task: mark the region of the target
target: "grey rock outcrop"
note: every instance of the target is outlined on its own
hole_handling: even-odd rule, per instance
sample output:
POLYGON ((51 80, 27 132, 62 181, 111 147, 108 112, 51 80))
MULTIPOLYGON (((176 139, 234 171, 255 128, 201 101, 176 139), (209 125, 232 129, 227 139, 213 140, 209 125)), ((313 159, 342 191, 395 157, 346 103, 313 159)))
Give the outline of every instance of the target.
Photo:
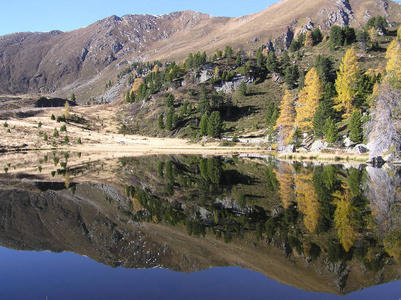
POLYGON ((215 87, 216 92, 218 92, 222 91, 227 94, 227 93, 231 93, 239 88, 239 85, 243 82, 250 83, 249 78, 240 74, 236 74, 232 80, 232 81, 223 82, 215 87))
POLYGON ((358 154, 364 154, 369 152, 369 149, 365 146, 367 145, 359 144, 354 147, 354 148, 349 151, 349 153, 358 154))
POLYGON ((328 143, 326 142, 321 141, 323 140, 317 140, 314 142, 313 143, 310 148, 310 151, 314 152, 316 151, 320 151, 326 149, 327 149, 328 145, 328 143))

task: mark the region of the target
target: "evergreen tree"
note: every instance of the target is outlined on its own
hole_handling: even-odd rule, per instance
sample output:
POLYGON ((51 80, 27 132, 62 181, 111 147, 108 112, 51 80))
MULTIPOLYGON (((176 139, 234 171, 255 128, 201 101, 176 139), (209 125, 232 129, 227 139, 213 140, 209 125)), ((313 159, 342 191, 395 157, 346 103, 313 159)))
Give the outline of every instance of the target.
POLYGON ((305 76, 305 84, 304 88, 300 91, 297 103, 296 112, 296 124, 302 131, 307 132, 312 129, 312 121, 313 119, 319 104, 319 102, 323 95, 323 88, 318 75, 316 68, 313 67, 305 76))
POLYGON ((284 76, 284 82, 288 85, 289 89, 293 89, 296 87, 298 79, 299 79, 299 69, 297 65, 292 65, 294 66, 289 66, 285 69, 284 76))
POLYGON ((324 128, 324 136, 329 143, 333 143, 337 140, 338 136, 338 129, 336 125, 334 120, 330 118, 328 118, 325 123, 324 128))
POLYGON ((341 30, 343 30, 343 34, 344 40, 343 42, 344 46, 350 45, 356 41, 356 36, 355 29, 347 25, 341 30))
POLYGON ((130 103, 134 103, 136 99, 135 98, 135 93, 132 91, 130 94, 130 100, 129 98, 130 102, 130 103))
POLYGON ((290 45, 289 50, 289 51, 293 53, 299 50, 300 48, 301 50, 302 45, 298 40, 294 39, 293 39, 290 45))
POLYGON ((358 111, 354 111, 351 115, 349 119, 348 125, 349 135, 350 140, 356 143, 361 143, 363 139, 362 121, 360 113, 358 111))
POLYGON ((239 86, 238 90, 240 95, 245 96, 246 96, 247 92, 247 86, 245 82, 246 81, 242 81, 239 86))
POLYGON ((168 113, 167 114, 166 118, 166 122, 165 126, 166 130, 171 131, 173 128, 174 109, 174 107, 170 107, 170 109, 168 113))
POLYGON ((323 101, 321 101, 316 111, 313 121, 313 126, 314 132, 316 137, 320 138, 324 138, 323 137, 324 126, 327 119, 326 120, 326 115, 325 110, 326 112, 325 102, 323 101))
POLYGON ((130 103, 130 91, 127 91, 126 93, 125 100, 127 103, 130 103))
POLYGON ((256 55, 256 59, 257 67, 261 69, 264 68, 265 68, 266 64, 266 60, 265 56, 264 56, 261 48, 260 47, 257 51, 256 55))
POLYGON ((317 28, 313 30, 312 33, 313 44, 316 45, 320 43, 323 39, 323 36, 321 30, 318 28, 317 28))
POLYGON ((279 62, 276 55, 274 51, 270 51, 266 60, 266 68, 271 72, 279 72, 279 68, 280 68, 279 62))
POLYGON ((275 127, 279 114, 278 108, 274 102, 269 102, 266 112, 266 118, 265 116, 267 126, 271 127, 271 128, 275 127))
POLYGON ((76 103, 76 97, 74 93, 72 93, 71 96, 70 100, 72 101, 70 102, 76 103))
POLYGON ((165 129, 164 128, 164 115, 162 112, 159 116, 158 121, 158 126, 159 130, 165 129))
POLYGON ((241 66, 241 58, 240 53, 237 53, 236 60, 235 59, 235 64, 237 67, 241 66))
POLYGON ((332 47, 342 46, 344 43, 344 36, 342 28, 339 26, 335 25, 331 27, 330 32, 330 43, 332 47))
POLYGON ((337 78, 335 83, 336 89, 338 95, 335 99, 336 105, 334 108, 338 111, 343 111, 343 118, 348 118, 351 114, 354 108, 353 102, 356 96, 358 84, 360 73, 360 69, 359 64, 356 57, 354 47, 348 49, 340 65, 339 71, 337 73, 337 78))
POLYGON ((169 108, 174 107, 174 102, 175 98, 173 94, 168 94, 168 96, 166 98, 167 105, 169 108))
POLYGON ((231 58, 231 56, 232 56, 234 52, 232 48, 233 47, 227 46, 225 48, 225 55, 227 58, 231 58))
POLYGON ((324 128, 326 121, 330 118, 336 121, 337 117, 337 114, 334 108, 334 101, 332 100, 335 95, 335 89, 333 84, 329 81, 324 87, 323 99, 320 102, 315 114, 313 121, 313 129, 316 137, 323 138, 324 136, 324 128))
POLYGON ((208 120, 209 118, 207 114, 205 113, 202 117, 199 124, 200 128, 200 136, 206 136, 208 133, 208 120))
POLYGON ((321 56, 323 55, 318 55, 315 60, 315 66, 318 72, 320 78, 323 84, 325 84, 328 82, 334 82, 335 76, 335 74, 332 61, 329 57, 321 56))
POLYGON ((290 58, 287 50, 284 50, 281 56, 280 62, 283 70, 284 70, 288 67, 289 67, 291 63, 291 59, 290 58))
POLYGON ((207 134, 212 137, 220 137, 220 136, 222 132, 222 122, 220 114, 220 112, 216 111, 214 111, 210 116, 207 123, 207 134))

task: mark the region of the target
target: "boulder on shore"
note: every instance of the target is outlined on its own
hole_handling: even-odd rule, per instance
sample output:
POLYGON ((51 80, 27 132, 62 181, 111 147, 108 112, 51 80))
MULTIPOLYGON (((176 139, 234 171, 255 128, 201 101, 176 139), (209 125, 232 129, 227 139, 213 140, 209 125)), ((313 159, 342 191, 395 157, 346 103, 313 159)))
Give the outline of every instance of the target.
POLYGON ((315 141, 314 141, 310 148, 310 151, 313 152, 320 151, 328 148, 328 143, 326 142, 321 141, 323 140, 317 140, 315 141))

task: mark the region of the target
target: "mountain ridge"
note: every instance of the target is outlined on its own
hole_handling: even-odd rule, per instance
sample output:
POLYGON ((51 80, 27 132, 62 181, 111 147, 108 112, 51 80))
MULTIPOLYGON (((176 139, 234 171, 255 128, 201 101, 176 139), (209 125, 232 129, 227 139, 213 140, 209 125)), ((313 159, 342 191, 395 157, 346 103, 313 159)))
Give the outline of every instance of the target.
MULTIPOLYGON (((294 37, 298 34, 314 28, 320 28, 326 32, 333 25, 361 27, 370 16, 383 15, 392 23, 401 20, 401 6, 396 2, 384 0, 367 1, 355 0, 317 0, 307 3, 297 0, 283 0, 260 12, 236 18, 218 17, 191 11, 175 12, 161 16, 147 15, 137 15, 111 16, 82 28, 72 31, 62 32, 57 30, 44 33, 16 33, 0 37, 0 94, 13 94, 48 95, 68 97, 72 92, 87 100, 104 95, 104 85, 117 76, 126 65, 136 61, 173 60, 182 61, 190 52, 205 51, 209 54, 228 45, 232 46, 234 50, 254 50, 270 41, 280 47, 288 47, 294 37)), ((124 81, 115 94, 114 98, 120 97, 124 81)))

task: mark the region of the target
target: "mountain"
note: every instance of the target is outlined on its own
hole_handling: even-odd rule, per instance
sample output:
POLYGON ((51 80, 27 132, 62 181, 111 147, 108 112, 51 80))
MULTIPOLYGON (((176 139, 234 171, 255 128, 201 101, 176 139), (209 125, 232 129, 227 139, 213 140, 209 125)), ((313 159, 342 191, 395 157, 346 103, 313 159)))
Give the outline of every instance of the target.
POLYGON ((178 12, 160 16, 144 15, 126 15, 122 17, 112 16, 84 28, 68 32, 55 31, 43 33, 16 33, 0 37, 0 94, 28 94, 34 96, 40 94, 66 97, 73 93, 77 94, 83 103, 94 97, 101 97, 105 92, 105 85, 112 80, 114 89, 108 99, 113 100, 120 96, 126 86, 124 82, 116 82, 117 75, 134 61, 171 60, 182 61, 190 52, 205 51, 210 55, 217 49, 223 49, 228 44, 235 50, 254 50, 271 40, 276 47, 288 46, 297 34, 306 30, 320 27, 324 32, 334 25, 350 25, 357 28, 363 26, 371 16, 383 15, 391 23, 401 21, 401 6, 396 2, 385 0, 364 1, 360 0, 316 0, 307 2, 299 0, 284 0, 258 13, 237 18, 216 17, 192 11, 178 12))

